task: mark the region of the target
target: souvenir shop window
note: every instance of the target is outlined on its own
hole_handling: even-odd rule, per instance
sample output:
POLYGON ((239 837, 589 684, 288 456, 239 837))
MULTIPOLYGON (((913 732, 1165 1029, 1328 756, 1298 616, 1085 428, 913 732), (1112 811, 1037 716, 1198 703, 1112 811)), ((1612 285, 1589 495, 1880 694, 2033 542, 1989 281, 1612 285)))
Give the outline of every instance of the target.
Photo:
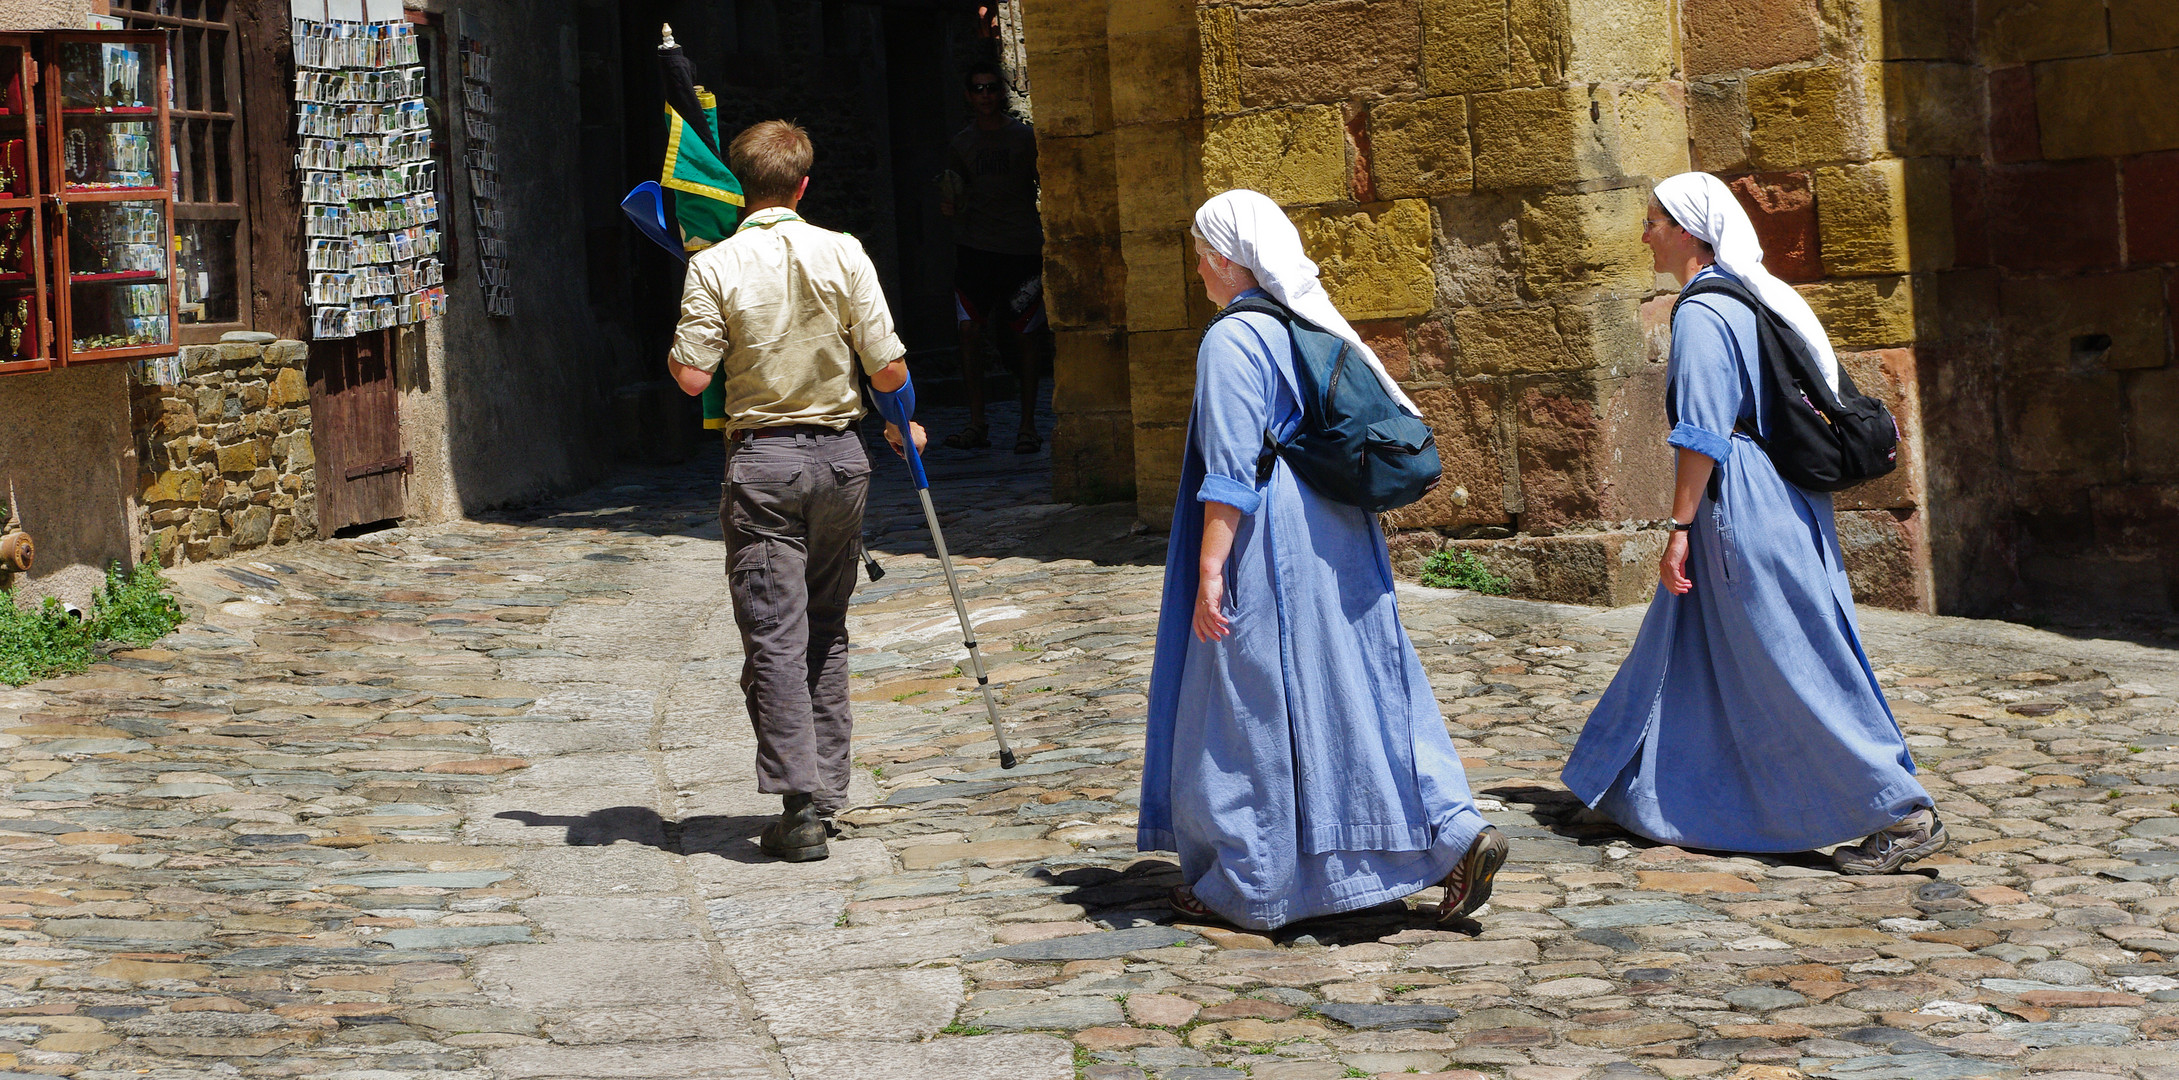
POLYGON ((167 83, 167 34, 155 30, 98 33, 53 32, 46 35, 45 95, 48 130, 58 133, 47 155, 58 201, 57 232, 53 239, 55 356, 62 364, 135 359, 174 354, 175 275, 171 255, 174 245, 167 83))
POLYGON ((183 340, 216 341, 223 331, 245 328, 251 284, 251 234, 246 224, 242 65, 233 4, 222 0, 113 0, 112 9, 132 29, 161 29, 168 33, 172 68, 171 137, 175 150, 176 317, 183 340))
POLYGON ((0 375, 44 371, 53 366, 45 273, 43 190, 38 144, 41 132, 36 102, 29 89, 35 85, 37 39, 29 35, 0 35, 0 375))

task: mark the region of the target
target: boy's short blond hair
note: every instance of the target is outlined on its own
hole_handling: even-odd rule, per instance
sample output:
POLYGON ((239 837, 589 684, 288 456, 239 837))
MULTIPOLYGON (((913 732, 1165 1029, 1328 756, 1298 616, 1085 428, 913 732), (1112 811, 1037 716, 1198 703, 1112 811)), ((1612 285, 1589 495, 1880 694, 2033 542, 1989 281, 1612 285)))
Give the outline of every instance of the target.
POLYGON ((804 129, 787 120, 770 120, 754 124, 737 135, 728 147, 728 166, 742 185, 744 197, 752 202, 785 200, 794 197, 800 184, 812 167, 814 152, 810 138, 804 129))

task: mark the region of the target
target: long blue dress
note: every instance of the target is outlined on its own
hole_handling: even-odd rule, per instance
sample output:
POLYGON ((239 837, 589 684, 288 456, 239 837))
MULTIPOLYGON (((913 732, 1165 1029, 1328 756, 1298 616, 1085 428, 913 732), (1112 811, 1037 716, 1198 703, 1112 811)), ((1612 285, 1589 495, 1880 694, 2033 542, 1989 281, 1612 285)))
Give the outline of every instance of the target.
POLYGON ((1861 644, 1829 495, 1804 491, 1782 479, 1766 453, 1735 424, 1767 434, 1771 423, 1762 393, 1755 316, 1744 304, 1714 294, 1682 302, 1674 318, 1669 375, 1674 427, 1666 442, 1715 459, 1715 478, 1694 519, 1686 571, 1694 587, 1683 596, 1659 587, 1628 657, 1589 718, 1562 774, 1569 790, 1631 831, 1658 841, 1695 848, 1749 852, 1803 851, 1868 835, 1931 803, 1861 644))
POLYGON ((1394 900, 1440 882, 1484 827, 1420 660, 1399 622, 1388 552, 1373 514, 1318 497, 1282 463, 1259 485, 1256 461, 1267 429, 1287 437, 1300 419, 1288 332, 1271 316, 1240 314, 1216 322, 1199 351, 1195 403, 1169 551, 1150 691, 1138 847, 1176 852, 1199 901, 1241 926, 1264 928, 1394 900), (1226 574, 1230 636, 1209 644, 1192 637, 1204 501, 1222 502, 1243 511, 1226 574))

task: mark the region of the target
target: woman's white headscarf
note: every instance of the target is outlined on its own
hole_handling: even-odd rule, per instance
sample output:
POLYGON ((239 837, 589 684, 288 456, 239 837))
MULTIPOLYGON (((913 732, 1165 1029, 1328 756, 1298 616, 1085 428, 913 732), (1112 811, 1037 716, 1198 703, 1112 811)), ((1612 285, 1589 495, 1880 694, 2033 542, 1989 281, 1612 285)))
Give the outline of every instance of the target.
POLYGON ((1817 360, 1834 392, 1839 386, 1839 364, 1826 332, 1808 303, 1792 287, 1770 274, 1763 264, 1763 252, 1750 218, 1725 183, 1709 173, 1687 172, 1661 181, 1653 192, 1658 203, 1687 231, 1712 246, 1717 267, 1748 285, 1766 305, 1799 333, 1817 360))
POLYGON ((1210 199, 1195 213, 1196 232, 1220 255, 1251 270, 1262 290, 1299 317, 1347 341, 1377 376, 1389 396, 1405 410, 1419 417, 1420 412, 1399 387, 1380 360, 1333 305, 1319 280, 1317 265, 1306 256, 1297 230, 1277 203, 1261 193, 1243 189, 1224 192, 1210 199))

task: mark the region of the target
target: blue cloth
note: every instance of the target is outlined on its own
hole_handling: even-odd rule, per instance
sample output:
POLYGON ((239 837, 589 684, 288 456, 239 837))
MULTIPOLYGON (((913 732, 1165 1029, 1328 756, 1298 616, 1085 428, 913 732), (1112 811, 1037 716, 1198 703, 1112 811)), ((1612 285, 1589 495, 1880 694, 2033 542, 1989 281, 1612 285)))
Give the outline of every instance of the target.
POLYGON ((1420 660, 1398 620, 1388 551, 1373 514, 1318 497, 1279 462, 1264 483, 1255 479, 1265 431, 1289 436, 1301 417, 1287 331, 1270 316, 1243 314, 1219 320, 1199 349, 1196 393, 1169 551, 1150 692, 1138 846, 1178 852, 1184 876, 1204 904, 1240 925, 1262 929, 1393 900, 1441 882, 1484 827, 1420 660), (1231 634, 1215 644, 1195 641, 1192 630, 1205 501, 1222 502, 1243 511, 1225 577, 1231 634))
POLYGON ((1712 295, 1682 302, 1674 318, 1669 375, 1670 443, 1716 460, 1713 485, 1697 510, 1686 569, 1694 588, 1679 597, 1659 586, 1629 656, 1590 715, 1562 776, 1571 792, 1636 834, 1685 847, 1744 852, 1802 851, 1868 835, 1932 802, 1914 775, 1915 765, 1861 645, 1829 495, 1804 491, 1783 480, 1764 451, 1737 427, 1768 433, 1771 419, 1762 393, 1754 313, 1730 298, 1712 295))

